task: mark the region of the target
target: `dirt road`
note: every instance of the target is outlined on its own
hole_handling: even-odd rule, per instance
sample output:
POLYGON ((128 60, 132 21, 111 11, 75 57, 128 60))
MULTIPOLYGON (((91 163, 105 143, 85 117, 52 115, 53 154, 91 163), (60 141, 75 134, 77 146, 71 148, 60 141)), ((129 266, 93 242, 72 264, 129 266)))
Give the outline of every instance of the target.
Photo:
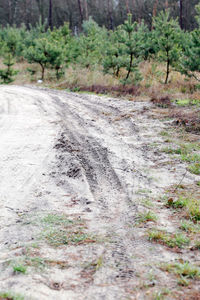
MULTIPOLYGON (((156 290, 155 281, 147 277, 155 271, 160 279, 157 279, 159 288, 164 287, 168 276, 156 266, 155 262, 168 261, 176 258, 177 254, 164 251, 161 245, 151 245, 143 231, 136 226, 138 214, 142 211, 144 199, 162 194, 165 188, 178 182, 185 172, 185 166, 179 164, 172 166, 167 164, 168 157, 163 153, 156 150, 153 145, 163 145, 163 139, 159 134, 167 125, 150 117, 148 113, 151 105, 143 102, 131 102, 92 95, 67 93, 26 87, 2 86, 0 90, 0 292, 18 293, 27 299, 73 299, 110 299, 150 299, 156 290), (153 294, 138 287, 144 278, 152 283, 153 294)), ((186 174, 184 181, 188 183, 194 181, 194 175, 186 174)), ((165 220, 164 226, 170 227, 169 221, 165 220)), ((162 214, 159 219, 162 227, 162 214)))

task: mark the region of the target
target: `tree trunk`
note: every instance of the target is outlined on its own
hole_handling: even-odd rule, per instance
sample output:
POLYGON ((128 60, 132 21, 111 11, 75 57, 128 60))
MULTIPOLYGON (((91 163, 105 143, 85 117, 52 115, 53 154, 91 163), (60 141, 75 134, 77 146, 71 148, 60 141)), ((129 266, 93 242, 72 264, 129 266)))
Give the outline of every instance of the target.
POLYGON ((128 72, 126 78, 127 81, 129 77, 131 72, 133 61, 133 53, 131 53, 130 58, 130 62, 128 72))
POLYGON ((182 30, 184 29, 183 22, 183 0, 180 0, 180 26, 182 30))
POLYGON ((87 0, 84 0, 85 16, 85 19, 88 20, 89 19, 88 10, 88 5, 87 0))
POLYGON ((113 30, 114 29, 113 22, 113 5, 112 0, 108 0, 108 13, 109 25, 109 29, 113 30))
POLYGON ((83 22, 83 18, 84 20, 83 15, 83 9, 81 0, 77 0, 78 2, 79 9, 81 21, 81 25, 83 22))
POLYGON ((127 15, 131 13, 130 12, 129 0, 124 1, 126 2, 126 7, 127 15))
POLYGON ((169 83, 168 82, 168 80, 170 71, 169 67, 170 69, 170 61, 168 57, 167 62, 167 70, 166 75, 165 84, 169 83))
POLYGON ((41 67, 42 71, 42 73, 41 76, 42 74, 41 78, 42 82, 44 80, 45 66, 41 63, 39 63, 41 67))
POLYGON ((154 18, 157 14, 157 12, 158 4, 159 0, 155 0, 155 2, 153 8, 153 16, 154 18))
POLYGON ((48 25, 51 30, 53 30, 52 14, 52 0, 49 0, 49 10, 48 21, 48 25))

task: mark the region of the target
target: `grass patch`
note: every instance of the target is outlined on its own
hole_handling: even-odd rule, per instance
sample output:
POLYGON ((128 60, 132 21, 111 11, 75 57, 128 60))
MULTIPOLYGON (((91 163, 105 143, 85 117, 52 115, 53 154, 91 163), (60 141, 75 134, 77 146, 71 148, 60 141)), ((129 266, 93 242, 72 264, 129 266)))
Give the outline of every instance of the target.
POLYGON ((179 156, 182 152, 181 148, 174 148, 170 147, 166 147, 161 150, 161 151, 168 154, 179 154, 179 156))
POLYGON ((182 196, 180 195, 177 200, 173 200, 173 198, 170 198, 167 202, 166 206, 168 207, 172 207, 174 209, 179 209, 177 208, 184 209, 185 217, 190 219, 196 222, 196 221, 200 221, 200 199, 198 199, 191 195, 191 197, 182 196))
POLYGON ((51 225, 64 225, 64 226, 68 225, 73 224, 73 221, 68 219, 67 216, 63 215, 53 214, 49 214, 43 218, 42 221, 43 223, 51 225))
POLYGON ((160 134, 161 136, 166 137, 170 137, 170 133, 166 131, 161 131, 160 134))
POLYGON ((200 250, 200 241, 196 241, 194 244, 193 249, 196 250, 200 250))
POLYGON ((17 294, 10 292, 0 292, 0 300, 24 300, 24 296, 20 295, 21 294, 17 294))
POLYGON ((186 236, 180 233, 176 234, 170 234, 166 232, 159 230, 152 230, 148 232, 148 237, 150 241, 153 241, 167 246, 171 248, 178 247, 178 248, 182 248, 190 244, 190 239, 186 236))
POLYGON ((200 175, 200 162, 193 164, 188 167, 189 172, 191 172, 191 173, 196 175, 200 175))
POLYGON ((195 99, 179 99, 175 100, 175 102, 177 106, 182 106, 180 107, 185 106, 189 106, 193 105, 194 106, 198 106, 200 105, 200 101, 195 99))
POLYGON ((191 221, 182 221, 180 227, 180 229, 188 233, 192 233, 196 234, 200 233, 200 224, 198 223, 195 224, 191 221))
POLYGON ((14 263, 13 268, 14 273, 19 273, 26 274, 27 270, 27 267, 23 264, 15 264, 14 263))
POLYGON ((149 211, 148 212, 142 213, 139 214, 137 222, 140 223, 152 222, 156 222, 158 218, 153 212, 149 211))
POLYGON ((154 206, 154 203, 152 202, 153 201, 148 198, 143 198, 145 199, 141 199, 140 202, 144 207, 150 208, 154 206))
POLYGON ((188 154, 182 154, 181 157, 182 160, 188 162, 194 162, 196 163, 200 162, 200 154, 198 154, 194 153, 196 154, 192 154, 186 155, 188 154))
POLYGON ((177 262, 178 263, 164 264, 161 267, 161 269, 170 273, 173 273, 179 276, 187 279, 200 279, 200 268, 196 267, 198 266, 193 265, 188 262, 181 263, 177 262))
POLYGON ((45 239, 50 246, 57 247, 64 245, 76 245, 92 243, 96 242, 96 240, 95 238, 90 236, 84 232, 83 232, 81 228, 79 231, 72 231, 58 230, 54 229, 56 230, 51 230, 46 232, 44 235, 45 239))

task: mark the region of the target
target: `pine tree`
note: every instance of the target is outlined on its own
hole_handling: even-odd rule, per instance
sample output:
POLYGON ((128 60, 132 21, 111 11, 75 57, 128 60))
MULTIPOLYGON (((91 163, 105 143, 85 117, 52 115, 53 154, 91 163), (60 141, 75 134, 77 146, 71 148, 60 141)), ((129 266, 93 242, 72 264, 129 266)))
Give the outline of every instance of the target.
POLYGON ((0 78, 2 79, 1 83, 8 84, 14 81, 14 79, 13 77, 19 72, 15 70, 11 67, 13 66, 15 62, 14 61, 11 53, 7 52, 4 56, 3 64, 8 68, 4 69, 1 69, 0 72, 0 78))
POLYGON ((26 59, 27 59, 29 63, 37 63, 40 65, 41 69, 41 79, 44 80, 45 74, 45 70, 49 67, 50 67, 56 70, 56 76, 58 80, 63 73, 62 71, 61 71, 65 61, 65 50, 64 39, 59 39, 57 40, 49 35, 45 36, 47 37, 40 38, 34 41, 34 45, 30 46, 27 50, 24 51, 24 55, 26 59))
POLYGON ((119 26, 111 37, 110 45, 107 51, 107 56, 104 60, 104 71, 108 73, 110 69, 114 70, 114 73, 117 77, 121 68, 125 68, 127 72, 125 78, 121 80, 123 84, 131 83, 133 81, 136 85, 141 79, 141 75, 138 69, 138 65, 141 59, 144 54, 144 36, 139 28, 141 26, 137 23, 132 23, 132 16, 130 13, 127 20, 123 25, 119 26), (130 81, 130 75, 133 74, 133 77, 130 81))
POLYGON ((170 12, 171 11, 167 10, 165 12, 161 12, 158 16, 154 18, 153 22, 154 30, 154 35, 155 39, 158 49, 157 57, 161 62, 165 62, 166 64, 166 73, 165 84, 167 84, 169 79, 170 69, 170 67, 175 68, 177 67, 180 55, 181 55, 181 30, 179 26, 178 21, 171 18, 170 17, 170 12))
POLYGON ((197 73, 200 72, 200 5, 199 3, 196 7, 197 14, 196 18, 199 25, 199 29, 196 29, 190 33, 185 33, 184 43, 183 48, 184 50, 183 55, 181 59, 180 66, 180 71, 184 74, 189 77, 193 77, 198 81, 200 81, 200 79, 197 73))

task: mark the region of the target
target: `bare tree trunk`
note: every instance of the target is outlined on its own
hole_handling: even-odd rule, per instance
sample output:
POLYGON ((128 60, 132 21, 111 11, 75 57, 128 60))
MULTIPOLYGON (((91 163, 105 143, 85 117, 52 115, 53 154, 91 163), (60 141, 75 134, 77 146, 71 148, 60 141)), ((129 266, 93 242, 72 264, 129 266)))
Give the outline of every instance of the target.
POLYGON ((83 15, 83 9, 81 0, 77 0, 78 2, 79 9, 81 21, 81 25, 83 22, 83 18, 84 20, 83 15))
POLYGON ((49 0, 49 11, 48 20, 48 24, 50 29, 53 30, 52 14, 52 0, 49 0))
POLYGON ((159 0, 155 0, 155 2, 153 8, 153 16, 154 18, 157 14, 157 12, 158 4, 159 0))
POLYGON ((184 29, 183 22, 183 0, 180 0, 180 25, 181 29, 184 29))
POLYGON ((12 23, 12 13, 11 0, 8 0, 8 21, 11 26, 12 23))
POLYGON ((125 0, 126 6, 127 15, 131 13, 130 12, 129 0, 125 0))
POLYGON ((38 4, 38 9, 39 11, 42 24, 44 24, 44 0, 36 0, 37 6, 38 4))
POLYGON ((113 22, 113 5, 112 0, 108 0, 108 15, 109 23, 109 27, 112 31, 114 29, 113 22))
POLYGON ((85 19, 88 20, 89 19, 88 10, 88 5, 87 0, 84 0, 85 16, 85 19))

